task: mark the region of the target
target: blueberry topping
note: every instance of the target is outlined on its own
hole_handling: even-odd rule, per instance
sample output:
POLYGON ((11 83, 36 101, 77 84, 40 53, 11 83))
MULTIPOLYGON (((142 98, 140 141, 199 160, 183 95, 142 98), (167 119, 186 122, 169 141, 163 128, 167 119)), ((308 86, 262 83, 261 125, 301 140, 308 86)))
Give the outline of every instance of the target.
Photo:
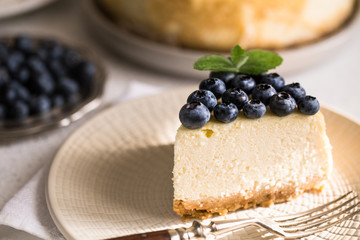
POLYGON ((201 82, 199 88, 202 89, 211 91, 215 95, 217 99, 221 97, 224 92, 226 91, 226 87, 225 83, 221 80, 217 78, 208 78, 210 79, 206 79, 201 82))
POLYGON ((262 83, 264 83, 272 85, 275 89, 275 90, 280 91, 281 88, 285 85, 285 81, 284 80, 279 74, 275 73, 271 73, 262 77, 260 81, 262 83))
POLYGON ((252 93, 252 99, 257 99, 259 100, 266 105, 268 105, 270 101, 270 99, 275 93, 276 95, 276 90, 269 84, 260 84, 256 85, 252 93))
POLYGON ((179 118, 182 124, 187 128, 191 129, 195 129, 200 128, 207 124, 210 118, 210 112, 208 108, 203 104, 200 102, 192 102, 185 104, 181 109, 179 113, 179 118))
POLYGON ((276 94, 271 97, 269 107, 270 105, 270 110, 277 115, 281 117, 286 116, 290 114, 294 111, 296 107, 296 103, 294 98, 289 94, 285 92, 281 92, 276 94))
POLYGON ((235 104, 231 103, 220 103, 216 105, 214 109, 214 117, 219 121, 224 123, 228 123, 234 121, 237 117, 239 112, 238 109, 235 104))
POLYGON ((266 76, 268 74, 265 72, 258 74, 254 74, 250 76, 255 80, 256 84, 259 84, 260 83, 262 78, 266 76))
POLYGON ((244 91, 239 88, 232 88, 234 89, 229 89, 225 91, 222 97, 222 102, 227 104, 231 103, 235 104, 239 111, 240 110, 241 110, 246 102, 248 101, 248 96, 244 91))
POLYGON ((301 87, 299 83, 290 83, 292 84, 285 85, 281 90, 281 91, 289 93, 297 102, 300 98, 302 98, 306 96, 306 92, 304 88, 301 87))
POLYGON ((223 81, 228 89, 229 87, 230 89, 230 83, 232 79, 234 79, 236 74, 233 72, 228 72, 220 71, 218 72, 211 72, 209 76, 209 78, 217 78, 223 81))
POLYGON ((243 108, 243 112, 246 117, 252 119, 257 119, 262 117, 266 112, 266 107, 260 100, 256 99, 252 99, 245 104, 243 108))
POLYGON ((18 100, 14 102, 11 104, 12 105, 7 107, 7 118, 15 120, 22 120, 26 119, 29 115, 29 109, 28 105, 24 102, 20 100, 18 100))
POLYGON ((316 114, 319 110, 320 109, 320 105, 318 101, 315 97, 310 96, 306 96, 304 97, 299 99, 298 102, 298 108, 301 113, 308 115, 312 115, 316 114))
POLYGON ((30 107, 31 113, 40 115, 49 112, 51 108, 51 103, 49 98, 45 95, 40 95, 36 97, 33 97, 30 102, 30 107))
POLYGON ((233 80, 231 82, 231 88, 239 88, 241 89, 248 94, 251 93, 254 88, 256 84, 255 80, 249 75, 241 74, 237 74, 233 80))
POLYGON ((188 103, 191 102, 197 101, 202 103, 210 110, 208 111, 212 111, 215 106, 216 106, 217 102, 217 100, 215 96, 211 91, 207 90, 197 90, 190 94, 187 100, 188 103))

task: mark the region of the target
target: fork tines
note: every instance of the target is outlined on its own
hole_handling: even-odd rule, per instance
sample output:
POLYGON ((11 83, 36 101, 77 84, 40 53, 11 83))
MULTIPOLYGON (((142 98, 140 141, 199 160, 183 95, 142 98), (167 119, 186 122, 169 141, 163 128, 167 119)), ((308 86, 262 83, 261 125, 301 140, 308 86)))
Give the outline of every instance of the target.
POLYGON ((360 212, 360 207, 359 209, 360 202, 356 194, 351 191, 334 200, 325 204, 310 210, 285 216, 278 217, 272 218, 282 229, 286 233, 285 238, 288 239, 304 237, 310 235, 320 232, 354 216, 360 212))

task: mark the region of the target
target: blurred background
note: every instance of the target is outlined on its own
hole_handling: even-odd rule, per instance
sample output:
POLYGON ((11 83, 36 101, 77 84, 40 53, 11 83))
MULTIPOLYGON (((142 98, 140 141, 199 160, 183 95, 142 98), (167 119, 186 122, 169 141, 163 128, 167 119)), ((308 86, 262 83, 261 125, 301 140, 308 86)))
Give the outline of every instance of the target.
MULTIPOLYGON (((300 6, 289 4, 287 13, 277 5, 280 1, 274 1, 270 8, 264 10, 259 0, 245 6, 236 6, 238 11, 243 11, 242 19, 232 13, 235 5, 228 7, 219 7, 220 1, 214 1, 212 9, 203 2, 177 1, 171 6, 173 1, 149 1, 149 6, 145 7, 144 1, 112 1, 30 0, 0 0, 0 38, 22 34, 51 38, 92 52, 103 67, 105 75, 104 91, 100 97, 103 103, 99 108, 127 100, 127 94, 132 90, 132 98, 161 92, 187 86, 197 86, 200 81, 208 77, 209 72, 199 72, 192 69, 193 62, 200 56, 215 53, 226 54, 239 40, 246 48, 261 48, 272 49, 284 57, 284 65, 275 71, 283 76, 287 83, 300 82, 308 94, 316 96, 322 104, 360 122, 360 69, 359 64, 360 42, 360 20, 357 1, 333 1, 340 6, 332 5, 320 14, 319 4, 324 4, 328 1, 319 1, 314 5, 309 4, 306 13, 299 13, 300 6), (216 10, 222 14, 212 14, 213 19, 208 19, 209 14, 203 16, 199 13, 209 13, 216 10), (231 26, 233 21, 239 21, 245 25, 231 26), (296 14, 298 22, 303 21, 301 24, 293 23, 296 14), (257 20, 253 16, 259 16, 264 22, 257 20), (314 17, 314 26, 308 22, 314 17), (288 31, 288 36, 281 31, 288 31), (258 13, 255 9, 262 9, 258 13), (190 2, 190 7, 185 5, 190 2)), ((14 139, 2 141, 0 147, 0 209, 36 172, 42 166, 50 161, 56 150, 72 130, 84 122, 86 118, 63 131, 47 132, 43 134, 18 140, 14 139)))

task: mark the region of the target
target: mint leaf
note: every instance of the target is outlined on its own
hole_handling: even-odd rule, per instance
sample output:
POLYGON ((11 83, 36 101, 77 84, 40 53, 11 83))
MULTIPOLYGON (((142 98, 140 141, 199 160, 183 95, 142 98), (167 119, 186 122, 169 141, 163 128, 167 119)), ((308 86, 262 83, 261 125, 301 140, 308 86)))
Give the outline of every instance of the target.
POLYGON ((249 57, 250 56, 241 56, 235 66, 237 69, 238 69, 246 63, 249 57))
POLYGON ((251 51, 247 51, 245 55, 249 57, 247 61, 239 68, 239 72, 247 74, 258 74, 275 68, 281 64, 283 60, 278 54, 269 51, 259 50, 249 50, 251 51))
POLYGON ((200 70, 221 71, 225 71, 248 74, 258 74, 275 68, 281 64, 283 60, 278 54, 269 51, 259 50, 254 50, 246 51, 237 44, 231 51, 231 60, 223 56, 219 55, 210 55, 202 57, 194 63, 194 69, 200 70))
POLYGON ((238 45, 236 45, 231 51, 231 60, 235 67, 236 66, 238 69, 240 65, 243 64, 244 60, 243 56, 245 55, 245 50, 243 49, 238 45))
POLYGON ((194 64, 194 69, 201 70, 221 71, 225 71, 238 72, 238 68, 234 67, 232 62, 227 58, 220 55, 210 55, 199 58, 194 64))

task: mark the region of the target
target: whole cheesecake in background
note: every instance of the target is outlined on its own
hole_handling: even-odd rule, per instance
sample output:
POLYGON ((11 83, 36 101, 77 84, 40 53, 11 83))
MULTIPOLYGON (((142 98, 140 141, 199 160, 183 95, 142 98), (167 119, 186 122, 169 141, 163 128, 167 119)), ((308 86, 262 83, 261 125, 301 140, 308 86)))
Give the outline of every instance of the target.
POLYGON ((175 142, 174 171, 174 211, 181 216, 190 216, 199 218, 210 217, 213 213, 222 214, 242 208, 253 207, 257 205, 268 206, 272 204, 287 201, 306 191, 313 190, 320 190, 330 174, 332 167, 331 145, 325 131, 325 125, 324 118, 321 112, 311 116, 304 115, 298 112, 293 113, 285 117, 279 117, 269 112, 259 119, 249 119, 243 116, 238 116, 236 120, 230 123, 221 123, 212 118, 205 126, 199 129, 188 129, 182 126, 178 129, 175 142))
POLYGON ((349 18, 354 6, 355 0, 299 0, 295 1, 281 0, 161 0, 100 0, 101 6, 115 22, 121 26, 151 39, 189 48, 226 51, 236 44, 240 44, 243 48, 283 48, 308 42, 319 38, 326 34, 335 30, 349 18))

